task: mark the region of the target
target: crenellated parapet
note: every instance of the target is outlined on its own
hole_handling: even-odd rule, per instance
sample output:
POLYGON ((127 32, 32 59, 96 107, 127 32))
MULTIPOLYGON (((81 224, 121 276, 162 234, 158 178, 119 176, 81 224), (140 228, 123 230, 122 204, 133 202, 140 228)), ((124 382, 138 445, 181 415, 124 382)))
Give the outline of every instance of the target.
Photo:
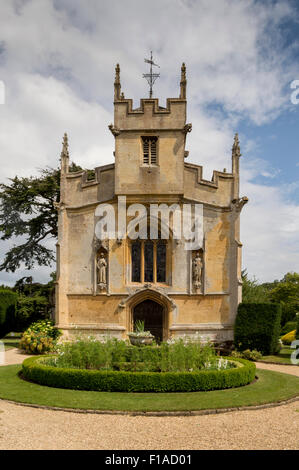
POLYGON ((90 204, 95 204, 112 199, 114 196, 114 164, 110 164, 95 168, 93 177, 90 179, 90 172, 86 170, 83 170, 75 172, 71 172, 66 175, 64 185, 65 189, 64 192, 65 196, 64 201, 66 207, 84 207, 90 204))
POLYGON ((234 190, 235 176, 231 173, 218 171, 214 171, 211 180, 207 180, 202 177, 203 171, 203 167, 201 166, 189 163, 184 163, 184 197, 190 199, 218 206, 227 208, 230 206, 234 190))
POLYGON ((168 98, 166 102, 166 107, 160 107, 158 98, 144 98, 140 100, 140 106, 136 108, 133 107, 133 100, 125 98, 123 93, 121 93, 120 74, 120 69, 118 63, 115 70, 116 72, 114 86, 114 124, 108 126, 115 137, 121 132, 126 131, 155 131, 172 130, 180 131, 184 128, 186 121, 186 86, 187 82, 186 77, 186 67, 184 63, 182 66, 181 72, 180 93, 179 98, 168 98))

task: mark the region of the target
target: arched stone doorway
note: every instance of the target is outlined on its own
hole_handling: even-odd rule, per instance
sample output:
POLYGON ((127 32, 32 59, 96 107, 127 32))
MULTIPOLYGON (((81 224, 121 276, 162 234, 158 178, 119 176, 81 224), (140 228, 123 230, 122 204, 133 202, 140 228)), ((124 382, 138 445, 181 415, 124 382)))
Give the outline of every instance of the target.
POLYGON ((133 325, 138 320, 144 321, 144 326, 145 330, 149 330, 155 338, 156 342, 161 342, 163 339, 163 331, 165 311, 164 307, 155 301, 150 299, 146 299, 136 305, 133 309, 133 325))

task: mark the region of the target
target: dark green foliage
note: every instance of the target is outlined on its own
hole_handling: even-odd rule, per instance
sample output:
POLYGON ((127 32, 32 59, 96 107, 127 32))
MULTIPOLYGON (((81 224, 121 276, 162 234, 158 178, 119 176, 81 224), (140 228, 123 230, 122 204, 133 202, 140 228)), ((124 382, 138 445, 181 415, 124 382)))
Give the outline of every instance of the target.
POLYGON ((244 303, 266 303, 270 302, 269 292, 267 288, 263 285, 258 284, 257 280, 254 278, 253 280, 249 279, 248 273, 245 268, 242 272, 242 299, 244 303))
POLYGON ((278 350, 278 343, 280 331, 281 309, 280 305, 275 304, 241 303, 238 307, 238 311, 235 324, 235 336, 234 340, 235 346, 238 350, 243 351, 249 349, 258 351, 265 355, 275 354, 278 350))
POLYGON ((25 378, 34 382, 52 387, 94 391, 153 392, 189 392, 202 390, 204 391, 230 388, 243 386, 253 381, 256 369, 255 364, 242 359, 237 359, 243 366, 226 370, 205 370, 193 372, 127 372, 73 369, 59 368, 44 364, 47 359, 33 358, 28 358, 23 362, 22 371, 25 378))
POLYGON ((299 313, 296 318, 297 318, 296 333, 296 339, 299 340, 299 313))
MULTIPOLYGON (((0 269, 13 272, 20 267, 21 263, 24 263, 27 269, 31 269, 36 262, 39 265, 46 265, 50 266, 55 259, 53 251, 44 246, 42 242, 49 238, 57 238, 57 211, 55 207, 55 203, 59 202, 60 194, 60 169, 47 168, 41 171, 39 176, 33 177, 18 177, 10 178, 10 184, 0 184, 0 232, 2 232, 1 240, 6 240, 16 237, 22 237, 26 239, 24 243, 13 246, 6 254, 0 269)), ((81 168, 72 163, 69 170, 70 172, 80 170, 81 168)))
POLYGON ((250 279, 246 270, 242 270, 242 280, 243 284, 242 291, 242 297, 243 303, 275 303, 280 304, 282 309, 281 320, 281 325, 284 326, 289 321, 295 321, 296 313, 299 312, 299 274, 295 272, 289 272, 280 280, 276 280, 270 283, 265 283, 259 284, 255 278, 250 279))
POLYGON ((42 319, 46 319, 50 316, 48 315, 49 307, 49 302, 47 298, 43 296, 39 296, 29 297, 23 295, 19 295, 18 298, 17 307, 14 324, 12 330, 15 331, 21 332, 28 328, 32 323, 42 319))
POLYGON ((271 302, 276 303, 280 303, 282 307, 282 318, 281 322, 283 326, 286 322, 294 320, 297 312, 299 312, 299 274, 295 272, 291 272, 286 274, 282 279, 282 280, 275 284, 270 292, 270 298, 271 302))
POLYGON ((10 290, 2 289, 0 291, 0 338, 4 337, 11 330, 14 323, 16 310, 17 294, 10 290))

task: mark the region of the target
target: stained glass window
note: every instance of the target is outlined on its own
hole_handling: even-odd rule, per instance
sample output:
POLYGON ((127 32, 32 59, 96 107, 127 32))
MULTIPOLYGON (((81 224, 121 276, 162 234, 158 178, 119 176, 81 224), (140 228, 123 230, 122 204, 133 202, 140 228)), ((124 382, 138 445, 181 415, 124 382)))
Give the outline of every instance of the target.
POLYGON ((160 240, 137 240, 132 242, 131 249, 131 282, 142 282, 165 283, 167 276, 167 244, 164 240, 158 239, 160 240))
POLYGON ((157 259, 156 266, 157 272, 156 274, 157 282, 166 282, 166 244, 162 242, 158 242, 157 246, 157 250, 156 261, 157 259))
POLYGON ((144 245, 144 281, 147 282, 153 282, 153 263, 154 247, 153 242, 149 241, 147 241, 144 245))

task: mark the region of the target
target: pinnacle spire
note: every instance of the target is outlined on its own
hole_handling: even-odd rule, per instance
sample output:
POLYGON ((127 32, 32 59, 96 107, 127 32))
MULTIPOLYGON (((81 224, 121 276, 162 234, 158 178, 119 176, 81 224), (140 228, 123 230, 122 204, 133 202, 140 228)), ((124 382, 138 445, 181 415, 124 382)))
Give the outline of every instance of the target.
POLYGON ((62 144, 61 159, 61 172, 65 174, 68 173, 69 169, 69 158, 68 141, 68 137, 66 132, 65 131, 63 138, 62 144))
POLYGON ((180 98, 182 99, 186 99, 186 87, 187 83, 186 76, 186 68, 185 63, 182 63, 181 69, 181 73, 180 90, 180 98))
POLYGON ((120 67, 118 63, 117 62, 115 69, 115 73, 114 90, 114 99, 115 101, 120 99, 121 97, 121 93, 120 74, 120 67))
POLYGON ((69 158, 68 143, 68 137, 66 132, 65 131, 63 138, 62 144, 63 144, 61 155, 61 158, 66 157, 64 158, 69 158))
POLYGON ((234 141, 232 149, 232 157, 240 157, 241 155, 240 149, 240 145, 238 135, 238 133, 236 133, 234 137, 234 141))

